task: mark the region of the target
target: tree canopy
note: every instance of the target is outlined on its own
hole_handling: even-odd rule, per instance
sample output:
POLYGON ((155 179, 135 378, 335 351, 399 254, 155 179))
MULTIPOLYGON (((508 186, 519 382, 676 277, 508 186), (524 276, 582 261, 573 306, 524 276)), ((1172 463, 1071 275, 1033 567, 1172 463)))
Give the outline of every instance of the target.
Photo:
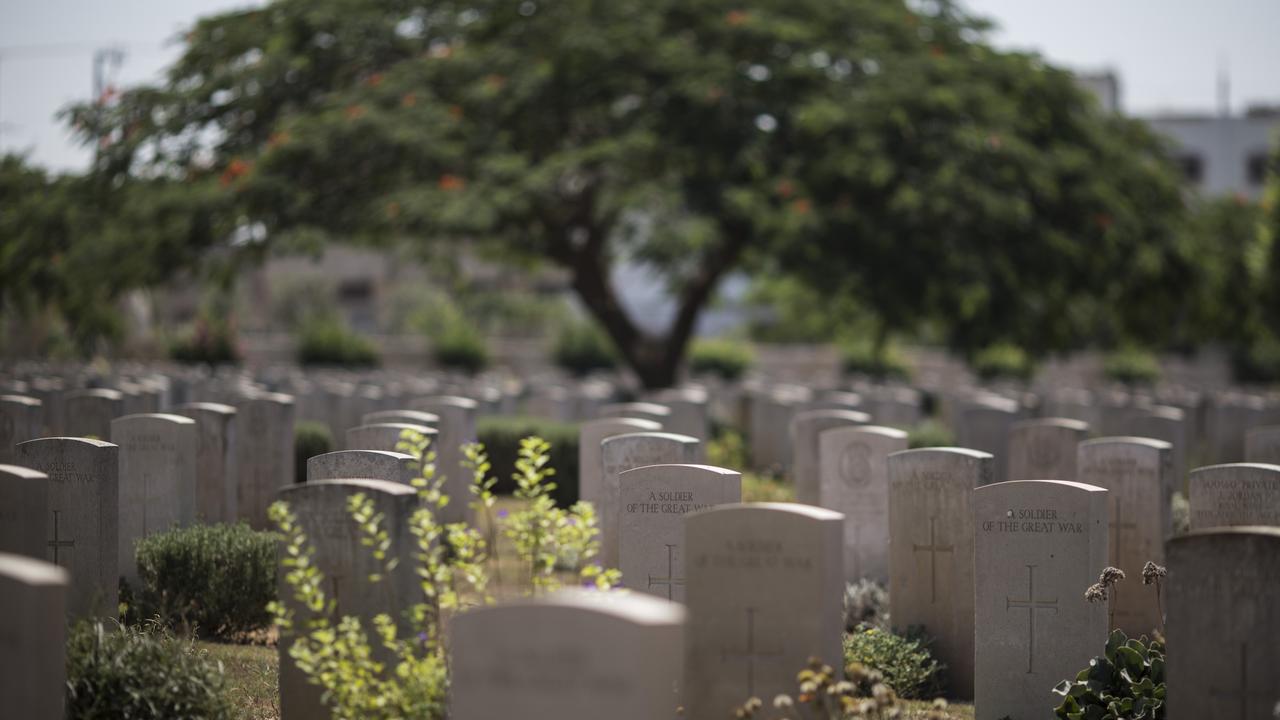
POLYGON ((87 182, 129 222, 104 222, 155 258, 155 269, 186 265, 212 247, 349 240, 410 243, 428 256, 466 246, 495 259, 548 261, 567 269, 574 289, 646 386, 671 384, 698 317, 727 273, 740 269, 794 277, 812 288, 859 302, 879 317, 884 332, 937 323, 952 346, 965 350, 1007 338, 1044 352, 1106 336, 1161 332, 1152 315, 1194 268, 1177 235, 1183 200, 1161 144, 1140 125, 1104 112, 1065 74, 1033 56, 995 51, 984 40, 985 25, 946 2, 906 3, 899 0, 543 1, 276 0, 265 7, 204 18, 185 36, 186 50, 162 83, 71 110, 68 117, 98 152, 87 182), (666 280, 677 307, 664 333, 647 333, 621 302, 609 270, 623 260, 654 266, 666 280), (168 223, 147 223, 139 213, 159 213, 168 223))

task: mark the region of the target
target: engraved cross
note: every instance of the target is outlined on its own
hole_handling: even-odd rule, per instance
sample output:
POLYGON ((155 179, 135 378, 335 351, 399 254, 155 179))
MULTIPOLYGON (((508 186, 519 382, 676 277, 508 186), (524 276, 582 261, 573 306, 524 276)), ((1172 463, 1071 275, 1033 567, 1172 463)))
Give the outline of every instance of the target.
POLYGON ((784 653, 781 649, 771 650, 761 650, 756 648, 754 632, 756 608, 746 607, 747 619, 747 628, 745 649, 741 650, 721 649, 721 656, 722 662, 729 657, 740 657, 745 659, 747 672, 747 696, 752 697, 756 696, 755 685, 755 662, 756 658, 779 657, 784 653))
POLYGON ((1250 698, 1261 699, 1269 701, 1274 699, 1270 694, 1260 691, 1250 692, 1249 685, 1247 643, 1242 643, 1240 647, 1240 688, 1236 690, 1222 690, 1211 685, 1209 691, 1210 697, 1221 698, 1239 698, 1239 720, 1248 720, 1248 706, 1250 698))
POLYGON ((937 556, 938 552, 953 553, 954 549, 953 545, 938 545, 936 535, 936 516, 930 518, 930 539, 928 545, 913 544, 913 552, 930 552, 931 599, 931 603, 935 603, 937 598, 937 566, 937 556))
POLYGON ((679 546, 668 544, 665 546, 667 550, 667 562, 668 568, 666 577, 654 577, 651 573, 648 577, 648 588, 652 589, 655 585, 660 586, 666 586, 667 600, 674 600, 673 596, 674 586, 683 586, 685 582, 684 578, 678 578, 674 576, 674 549, 679 546))
POLYGON ((75 541, 67 539, 59 539, 59 517, 60 511, 54 509, 53 514, 54 525, 53 534, 53 540, 49 541, 48 545, 53 551, 53 556, 54 564, 60 565, 59 550, 62 547, 75 547, 75 541))
POLYGON ((1028 596, 1026 600, 1016 600, 1006 597, 1006 611, 1016 608, 1026 608, 1029 612, 1028 670, 1027 674, 1033 674, 1034 645, 1035 635, 1035 610, 1052 610, 1056 615, 1058 602, 1057 598, 1050 600, 1037 600, 1034 596, 1034 565, 1027 565, 1028 571, 1028 596))

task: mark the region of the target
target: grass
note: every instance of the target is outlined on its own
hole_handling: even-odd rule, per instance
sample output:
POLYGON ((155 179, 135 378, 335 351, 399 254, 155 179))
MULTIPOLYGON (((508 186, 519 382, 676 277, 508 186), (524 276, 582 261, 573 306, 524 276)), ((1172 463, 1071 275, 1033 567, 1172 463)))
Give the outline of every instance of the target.
POLYGON ((226 675, 228 691, 239 720, 279 720, 278 661, 276 648, 259 645, 246 645, 200 642, 199 646, 208 653, 211 658, 222 662, 226 675))
MULTIPOLYGON (((928 713, 932 707, 932 701, 919 701, 905 700, 901 702, 904 707, 904 713, 899 716, 900 720, 924 720, 929 717, 928 713)), ((948 704, 945 716, 950 720, 973 720, 975 716, 972 704, 957 703, 953 702, 948 704)))

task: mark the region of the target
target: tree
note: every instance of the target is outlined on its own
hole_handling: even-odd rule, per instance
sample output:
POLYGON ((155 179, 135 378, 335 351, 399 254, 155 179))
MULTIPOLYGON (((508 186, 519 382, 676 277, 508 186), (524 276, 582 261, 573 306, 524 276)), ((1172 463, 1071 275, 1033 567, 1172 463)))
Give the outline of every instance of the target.
MULTIPOLYGON (((568 270, 573 288, 647 387, 671 385, 697 319, 726 273, 738 267, 799 272, 819 285, 857 292, 894 328, 928 317, 946 317, 957 340, 978 337, 978 329, 1011 323, 1034 329, 1083 291, 1105 304, 1105 283, 1091 274, 1103 262, 1135 260, 1144 241, 1163 243, 1164 216, 1178 205, 1153 143, 1132 125, 1101 115, 1065 77, 1034 58, 997 53, 982 42, 983 26, 942 1, 919 13, 898 0, 754 0, 690 3, 671 0, 463 1, 277 0, 264 8, 200 20, 164 85, 127 91, 118 101, 77 108, 70 116, 100 150, 94 173, 104 178, 163 178, 216 203, 220 219, 277 244, 337 237, 415 244, 427 257, 466 245, 492 258, 549 261, 568 270), (609 271, 621 260, 650 264, 666 278, 677 308, 664 333, 647 333, 621 303, 609 271)), ((1055 344, 1068 335, 1049 325, 1055 344)))

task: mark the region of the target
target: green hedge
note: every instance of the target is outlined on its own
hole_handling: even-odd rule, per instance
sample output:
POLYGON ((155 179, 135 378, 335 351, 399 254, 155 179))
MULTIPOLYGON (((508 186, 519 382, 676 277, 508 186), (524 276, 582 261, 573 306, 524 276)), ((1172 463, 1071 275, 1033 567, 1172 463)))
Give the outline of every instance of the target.
POLYGON ((308 421, 298 423, 295 427, 294 449, 295 453, 295 483, 301 483, 306 482, 307 474, 307 460, 312 457, 330 452, 334 446, 333 438, 328 426, 323 423, 308 421))
POLYGON ((298 362, 303 365, 315 365, 357 367, 371 367, 379 364, 379 356, 376 346, 366 338, 350 330, 337 319, 314 319, 306 322, 298 332, 297 343, 298 362))
POLYGON ((583 322, 567 325, 561 330, 552 353, 555 365, 576 376, 584 376, 594 371, 612 369, 616 364, 616 354, 611 341, 599 327, 592 323, 583 322))
POLYGON ((716 375, 727 381, 737 380, 747 372, 753 364, 755 359, 752 350, 746 344, 729 340, 716 339, 695 341, 690 347, 688 361, 689 372, 693 375, 716 375))
POLYGON ((974 373, 983 381, 1006 379, 1029 381, 1036 371, 1034 360, 1021 348, 1011 344, 1003 343, 990 346, 977 352, 969 362, 974 373))
POLYGON ((470 374, 475 374, 485 369, 490 364, 490 355, 483 336, 470 324, 463 319, 452 323, 431 339, 431 351, 434 359, 441 367, 470 374))
POLYGON ((1159 360, 1152 352, 1131 348, 1127 348, 1110 353, 1105 359, 1103 373, 1110 380, 1128 385, 1151 385, 1159 380, 1162 372, 1159 360))
POLYGON ((66 720, 171 720, 175 719, 228 720, 235 717, 221 665, 209 659, 189 641, 179 640, 160 628, 105 627, 100 623, 81 622, 71 629, 67 643, 66 720))
POLYGON ((520 440, 535 434, 551 444, 551 465, 557 473, 550 479, 558 486, 552 493, 559 505, 567 507, 579 499, 578 474, 579 425, 525 417, 489 417, 478 421, 478 438, 488 452, 493 474, 498 480, 496 491, 502 494, 511 494, 516 487, 511 477, 515 470, 520 440))
POLYGON ((842 345, 840 349, 842 370, 845 374, 862 375, 879 380, 909 380, 911 373, 909 365, 896 347, 891 345, 884 347, 878 354, 873 344, 869 342, 855 342, 842 345))
POLYGON ((136 546, 137 565, 141 583, 129 611, 129 617, 144 620, 154 618, 204 637, 230 638, 240 633, 266 628, 272 620, 266 605, 276 599, 276 569, 278 536, 274 533, 255 531, 242 524, 197 525, 155 534, 141 539, 136 546))

